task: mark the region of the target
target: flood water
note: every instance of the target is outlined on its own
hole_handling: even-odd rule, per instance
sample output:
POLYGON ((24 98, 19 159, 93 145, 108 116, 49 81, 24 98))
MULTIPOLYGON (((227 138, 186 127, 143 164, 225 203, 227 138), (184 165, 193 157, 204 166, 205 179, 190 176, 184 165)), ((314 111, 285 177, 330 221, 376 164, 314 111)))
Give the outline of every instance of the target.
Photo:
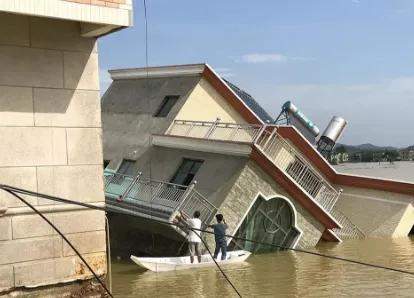
MULTIPOLYGON (((246 263, 222 267, 244 297, 335 297, 339 296, 356 297, 414 297, 414 276, 320 257, 296 252, 285 251, 268 254, 251 256, 246 263)), ((135 265, 123 263, 114 263, 112 268, 113 272, 113 293, 117 297, 235 297, 233 290, 215 267, 160 273, 144 272, 135 265)), ((322 243, 312 250, 318 252, 405 270, 414 272, 414 237, 409 238, 385 239, 348 240, 340 244, 322 243)))

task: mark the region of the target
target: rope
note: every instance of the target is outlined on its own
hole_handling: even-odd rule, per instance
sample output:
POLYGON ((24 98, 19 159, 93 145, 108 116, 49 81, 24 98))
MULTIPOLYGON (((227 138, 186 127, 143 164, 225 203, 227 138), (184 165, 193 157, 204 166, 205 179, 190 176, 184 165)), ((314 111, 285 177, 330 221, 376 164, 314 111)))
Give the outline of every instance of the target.
MULTIPOLYGON (((298 252, 327 258, 356 264, 375 268, 382 269, 414 276, 414 272, 404 270, 380 265, 372 264, 355 260, 314 252, 306 250, 281 246, 276 244, 263 242, 227 234, 226 236, 235 240, 240 240, 248 242, 271 246, 276 248, 298 252)), ((48 195, 27 190, 6 185, 0 185, 0 189, 8 192, 22 200, 30 207, 50 224, 51 224, 44 216, 22 198, 15 194, 14 192, 33 196, 37 196, 45 199, 77 205, 96 210, 106 211, 106 208, 96 206, 86 203, 79 202, 48 195)), ((152 220, 157 223, 181 228, 184 226, 159 220, 153 218, 152 220)), ((240 293, 235 288, 213 257, 215 263, 225 278, 230 283, 240 297, 240 293)), ((198 231, 210 234, 215 234, 210 230, 190 228, 194 231, 198 231)), ((68 243, 74 250, 76 252, 75 248, 71 245, 64 235, 57 231, 68 243)), ((203 243, 211 256, 211 253, 203 238, 202 240, 203 243)), ((94 274, 98 281, 106 288, 97 276, 94 274)), ((80 255, 78 254, 88 267, 90 268, 80 255)), ((123 214, 125 213, 119 212, 117 212, 123 214)), ((94 272, 90 269, 93 274, 94 272)), ((111 297, 113 296, 109 293, 111 297)))
MULTIPOLYGON (((143 0, 144 13, 144 17, 145 23, 144 21, 145 33, 145 69, 146 73, 145 84, 145 88, 147 92, 147 97, 148 121, 149 129, 150 133, 148 137, 148 147, 151 148, 152 138, 152 132, 151 130, 152 126, 151 104, 149 94, 149 53, 148 30, 148 24, 147 5, 146 0, 143 0)), ((149 175, 149 179, 151 182, 152 174, 152 164, 151 162, 152 160, 150 156, 148 163, 149 168, 148 171, 149 175)), ((152 243, 152 249, 155 250, 155 240, 153 232, 151 235, 152 243)), ((150 181, 149 185, 149 189, 151 197, 153 196, 153 190, 150 181)), ((151 199, 151 209, 153 204, 151 199)), ((151 220, 153 217, 151 213, 151 220)))
POLYGON ((242 297, 240 293, 230 279, 223 270, 216 260, 211 252, 209 247, 205 240, 195 231, 202 231, 201 229, 197 229, 192 227, 184 220, 181 225, 173 223, 170 223, 173 225, 177 227, 183 228, 185 227, 190 230, 194 232, 201 241, 207 250, 210 256, 219 270, 226 280, 228 282, 239 297, 242 297))
POLYGON ((107 216, 105 216, 106 233, 107 237, 107 272, 109 289, 112 293, 112 268, 111 253, 110 236, 109 221, 107 216))
MULTIPOLYGON (((207 244, 203 238, 197 233, 195 233, 200 239, 207 250, 209 254, 213 260, 216 266, 217 266, 221 273, 229 284, 230 284, 233 289, 237 294, 239 297, 243 297, 232 282, 215 259, 210 250, 207 244)), ((200 229, 195 229, 191 227, 188 227, 194 232, 195 230, 199 230, 200 229)))
MULTIPOLYGON (((226 234, 226 236, 235 240, 239 240, 265 245, 272 246, 281 249, 304 253, 318 256, 333 259, 357 264, 381 269, 393 271, 410 275, 414 276, 414 272, 398 269, 390 267, 367 263, 355 260, 319 253, 301 249, 286 247, 270 243, 267 243, 245 238, 226 234)), ((101 207, 92 205, 91 204, 64 199, 31 191, 6 185, 0 185, 0 189, 10 192, 10 191, 33 196, 37 196, 42 198, 70 204, 79 205, 87 208, 104 211, 107 211, 105 207, 101 207)), ((181 228, 182 226, 174 223, 170 223, 155 219, 152 219, 156 222, 164 225, 168 225, 177 227, 181 228)), ((195 230, 209 234, 214 234, 214 232, 208 230, 200 229, 193 229, 195 230)), ((119 212, 123 214, 125 213, 119 212)))
POLYGON ((20 196, 16 194, 12 191, 4 188, 1 185, 0 188, 1 188, 12 195, 17 198, 29 207, 44 220, 60 235, 63 239, 73 250, 79 257, 86 266, 94 276, 95 278, 100 284, 104 289, 109 296, 114 297, 102 281, 87 262, 79 252, 66 237, 54 224, 39 211, 32 205, 20 196))
MULTIPOLYGON (((265 245, 272 246, 281 249, 304 253, 318 256, 343 261, 376 268, 393 271, 406 274, 413 275, 414 277, 414 272, 398 269, 390 267, 367 263, 355 260, 338 257, 310 251, 301 249, 286 247, 270 243, 267 243, 245 238, 226 234, 226 236, 235 240, 239 240, 265 245)), ((70 204, 79 205, 87 208, 104 211, 107 211, 106 208, 92 205, 86 203, 69 200, 56 197, 26 190, 6 185, 0 185, 0 189, 10 192, 15 192, 28 195, 41 197, 42 198, 70 204)), ((181 228, 182 226, 174 223, 170 223, 155 219, 152 219, 156 222, 165 225, 175 226, 181 228)), ((208 230, 200 229, 193 229, 195 230, 209 234, 214 234, 214 232, 208 230)), ((123 214, 125 213, 119 212, 123 214)))

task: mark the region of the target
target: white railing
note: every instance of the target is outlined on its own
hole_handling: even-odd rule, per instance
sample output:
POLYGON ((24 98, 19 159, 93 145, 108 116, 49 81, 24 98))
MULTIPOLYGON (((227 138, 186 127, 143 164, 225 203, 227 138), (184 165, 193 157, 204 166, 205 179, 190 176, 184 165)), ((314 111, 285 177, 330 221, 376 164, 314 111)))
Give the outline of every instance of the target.
POLYGON ((190 216, 196 211, 200 211, 200 219, 207 224, 211 221, 218 209, 199 193, 195 189, 195 182, 188 186, 174 184, 161 181, 151 180, 142 178, 141 174, 135 177, 116 173, 105 172, 105 192, 107 200, 111 200, 111 205, 128 205, 150 210, 161 209, 169 215, 173 215, 176 211, 180 211, 190 216))
POLYGON ((196 138, 207 139, 241 142, 254 142, 257 137, 259 136, 262 125, 256 125, 227 123, 216 121, 215 122, 199 121, 175 120, 167 132, 167 134, 172 135, 196 138))
POLYGON ((355 225, 341 212, 339 210, 333 209, 332 214, 342 227, 341 229, 333 229, 333 233, 334 232, 342 239, 358 239, 365 238, 365 233, 361 230, 355 225))
POLYGON ((223 123, 218 120, 214 122, 198 121, 175 120, 169 129, 166 134, 188 137, 229 141, 254 143, 259 150, 281 170, 289 176, 307 193, 323 207, 328 212, 332 209, 339 197, 340 193, 327 182, 326 180, 293 146, 277 133, 277 126, 273 125, 258 125, 227 123, 223 123))
POLYGON ((340 193, 327 182, 318 172, 293 146, 277 133, 277 127, 272 126, 264 130, 257 140, 256 145, 277 167, 288 175, 298 184, 327 211, 331 211, 339 197, 340 193))

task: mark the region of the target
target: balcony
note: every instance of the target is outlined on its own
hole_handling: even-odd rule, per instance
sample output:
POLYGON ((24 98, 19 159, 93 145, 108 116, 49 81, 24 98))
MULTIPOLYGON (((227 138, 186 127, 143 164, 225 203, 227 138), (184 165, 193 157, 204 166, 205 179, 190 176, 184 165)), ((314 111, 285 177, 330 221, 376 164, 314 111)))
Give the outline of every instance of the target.
POLYGON ((274 165, 288 176, 299 187, 306 193, 326 211, 330 212, 338 199, 340 194, 307 160, 304 156, 295 149, 291 144, 278 134, 276 125, 256 125, 215 122, 175 120, 169 129, 166 133, 168 135, 208 140, 212 140, 243 143, 248 143, 262 152, 274 165))
POLYGON ((130 215, 156 219, 167 222, 172 221, 177 212, 182 212, 190 217, 197 209, 201 214, 200 218, 205 225, 209 224, 212 219, 217 212, 217 208, 213 205, 195 189, 196 182, 188 186, 180 185, 154 180, 144 179, 141 174, 136 177, 105 171, 105 189, 106 203, 109 210, 125 213, 130 215))

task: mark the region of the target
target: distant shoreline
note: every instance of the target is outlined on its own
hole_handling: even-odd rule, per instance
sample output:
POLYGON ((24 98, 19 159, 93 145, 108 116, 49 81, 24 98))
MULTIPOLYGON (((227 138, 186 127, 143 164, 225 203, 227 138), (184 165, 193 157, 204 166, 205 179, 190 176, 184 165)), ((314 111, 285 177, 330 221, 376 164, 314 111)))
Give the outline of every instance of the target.
POLYGON ((402 180, 410 182, 414 182, 414 161, 396 161, 392 163, 388 162, 350 162, 338 164, 333 166, 337 171, 343 173, 361 175, 389 179, 402 180))

